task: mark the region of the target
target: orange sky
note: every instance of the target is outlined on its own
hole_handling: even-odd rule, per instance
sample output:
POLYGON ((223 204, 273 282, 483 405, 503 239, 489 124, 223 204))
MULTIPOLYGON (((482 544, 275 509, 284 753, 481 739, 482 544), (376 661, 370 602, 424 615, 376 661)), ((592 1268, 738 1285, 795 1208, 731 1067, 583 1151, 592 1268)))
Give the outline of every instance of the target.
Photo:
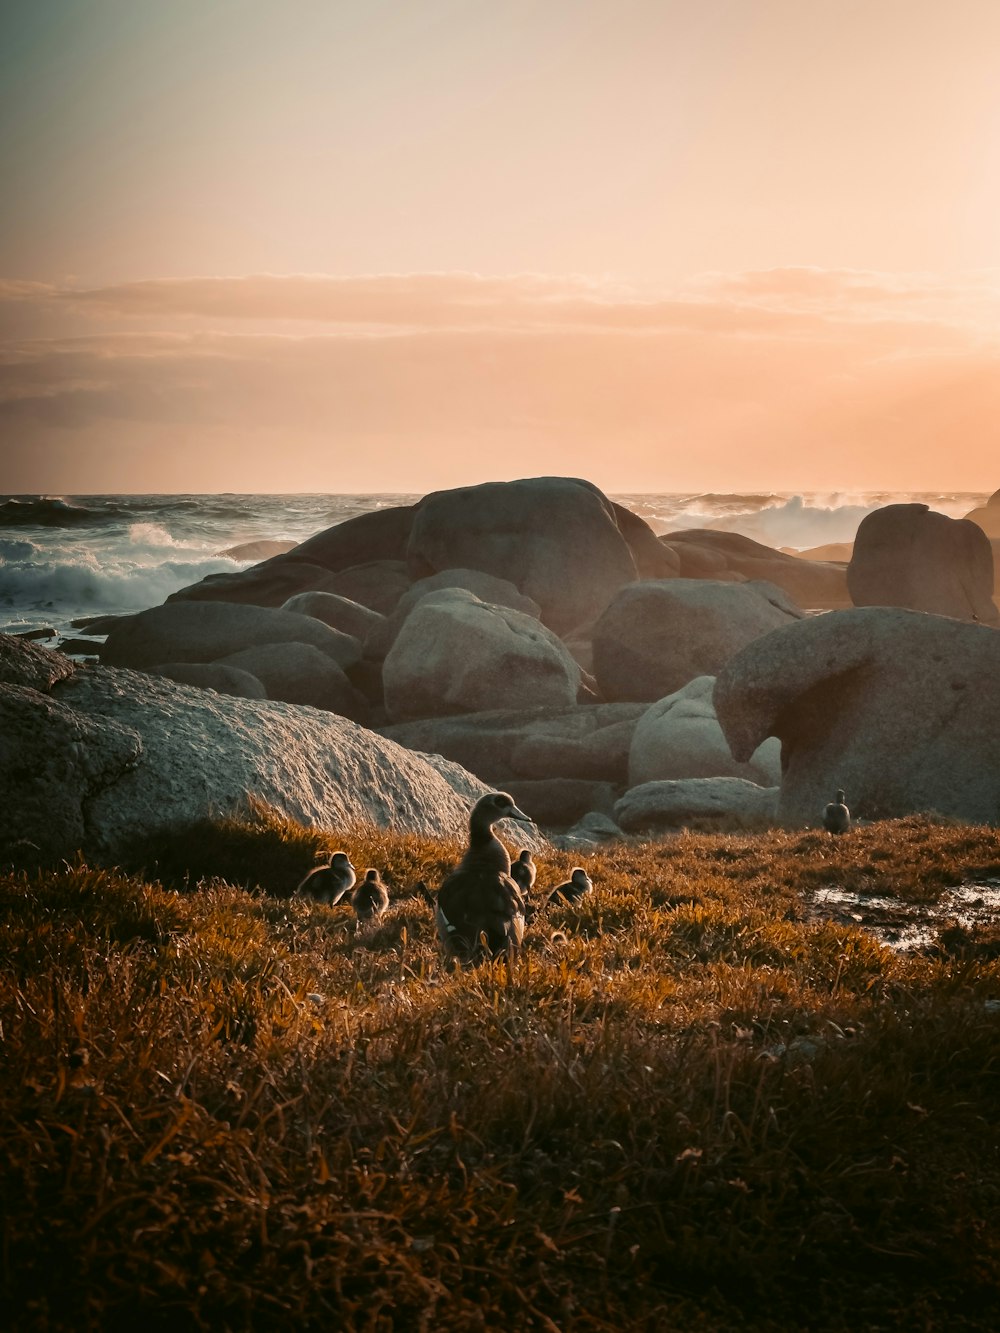
POLYGON ((1000 387, 1000 4, 984 0, 578 0, 175 0, 161 7, 127 0, 5 7, 0 34, 0 173, 6 197, 0 245, 0 490, 413 490, 542 472, 584 474, 610 490, 996 488, 1000 387))

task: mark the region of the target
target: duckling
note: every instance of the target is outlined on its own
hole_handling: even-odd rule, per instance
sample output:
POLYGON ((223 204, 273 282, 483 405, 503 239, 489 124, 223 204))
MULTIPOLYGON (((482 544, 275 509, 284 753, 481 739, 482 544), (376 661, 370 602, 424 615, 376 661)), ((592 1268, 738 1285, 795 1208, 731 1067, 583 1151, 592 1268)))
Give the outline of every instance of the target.
POLYGON ((359 925, 372 922, 387 910, 389 903, 388 891, 377 869, 367 869, 364 881, 355 888, 351 897, 351 903, 357 916, 359 925))
POLYGON ((572 904, 578 903, 585 895, 593 890, 593 883, 585 869, 581 867, 577 867, 572 870, 570 879, 552 889, 549 895, 549 900, 562 900, 572 904))
POLYGON ((469 822, 470 835, 468 847, 457 869, 446 877, 438 892, 435 915, 439 935, 446 954, 469 964, 483 955, 483 942, 488 956, 495 957, 521 946, 525 926, 525 905, 520 888, 510 874, 511 864, 507 850, 493 832, 493 825, 501 819, 512 818, 527 823, 532 822, 507 793, 497 792, 483 796, 472 809, 469 822))
POLYGON ((517 860, 512 863, 510 873, 524 895, 530 894, 535 882, 537 873, 530 850, 524 849, 519 854, 517 860))
POLYGON ((836 793, 836 800, 826 805, 823 814, 823 827, 832 834, 841 834, 846 832, 850 829, 851 823, 850 811, 845 802, 845 792, 839 788, 836 793))
POLYGON ((329 864, 325 866, 320 866, 309 872, 296 888, 294 893, 331 905, 337 904, 356 884, 356 872, 346 852, 336 851, 330 855, 329 864))

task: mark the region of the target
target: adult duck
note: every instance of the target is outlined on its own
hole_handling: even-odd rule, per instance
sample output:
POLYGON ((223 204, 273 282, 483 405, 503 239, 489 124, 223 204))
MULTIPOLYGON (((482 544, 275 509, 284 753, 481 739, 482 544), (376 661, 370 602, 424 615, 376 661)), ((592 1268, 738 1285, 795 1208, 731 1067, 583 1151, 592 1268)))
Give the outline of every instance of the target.
POLYGON ((445 954, 466 963, 477 961, 483 956, 495 958, 518 948, 522 942, 525 926, 525 905, 521 890, 512 877, 509 852, 493 832, 493 825, 506 817, 530 824, 530 818, 519 809, 507 793, 496 792, 480 797, 470 813, 468 847, 459 865, 441 884, 436 900, 435 920, 445 954))

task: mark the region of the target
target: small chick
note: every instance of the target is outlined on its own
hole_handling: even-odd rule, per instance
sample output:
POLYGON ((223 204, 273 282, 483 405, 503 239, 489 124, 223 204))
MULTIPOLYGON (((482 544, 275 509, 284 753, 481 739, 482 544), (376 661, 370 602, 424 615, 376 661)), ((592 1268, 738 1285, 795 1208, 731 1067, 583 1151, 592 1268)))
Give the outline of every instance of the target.
POLYGON ((536 880, 537 870, 532 858, 530 850, 526 849, 521 851, 517 859, 512 863, 510 874, 521 890, 523 894, 528 894, 532 889, 536 880))
POLYGON ((593 890, 593 884, 587 872, 581 867, 577 867, 572 870, 570 880, 555 887, 549 894, 549 899, 557 901, 561 899, 572 904, 578 903, 585 895, 593 890))
POLYGON ((846 832, 850 829, 851 823, 850 811, 845 802, 845 792, 839 788, 836 793, 836 800, 826 805, 823 815, 823 827, 832 834, 841 834, 846 832))
POLYGON ((353 887, 356 881, 356 872, 346 852, 336 851, 331 854, 328 865, 318 867, 307 874, 294 890, 295 894, 310 898, 315 901, 333 905, 339 902, 353 887))
POLYGON ((380 916, 387 910, 389 903, 389 895, 377 869, 367 869, 364 880, 353 892, 351 900, 359 924, 368 924, 380 916))

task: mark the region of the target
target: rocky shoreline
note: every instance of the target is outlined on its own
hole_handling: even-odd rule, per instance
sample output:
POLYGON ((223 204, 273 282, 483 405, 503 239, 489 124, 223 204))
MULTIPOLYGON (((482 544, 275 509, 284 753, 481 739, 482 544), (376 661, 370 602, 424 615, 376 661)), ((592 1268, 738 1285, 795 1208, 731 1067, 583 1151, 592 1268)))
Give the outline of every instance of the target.
POLYGON ((0 789, 8 815, 5 840, 35 844, 47 858, 78 849, 113 858, 140 832, 163 831, 262 801, 299 820, 325 826, 365 823, 440 837, 460 831, 470 798, 503 784, 559 844, 584 850, 610 837, 690 827, 815 823, 835 787, 846 787, 855 817, 874 819, 930 811, 971 822, 1000 822, 1000 616, 993 595, 1000 492, 973 522, 932 513, 923 505, 889 505, 863 521, 849 563, 798 558, 731 533, 701 530, 657 537, 644 521, 581 479, 538 478, 467 487, 349 519, 240 573, 209 576, 148 610, 89 627, 107 635, 96 662, 79 663, 12 635, 0 635, 0 789))

